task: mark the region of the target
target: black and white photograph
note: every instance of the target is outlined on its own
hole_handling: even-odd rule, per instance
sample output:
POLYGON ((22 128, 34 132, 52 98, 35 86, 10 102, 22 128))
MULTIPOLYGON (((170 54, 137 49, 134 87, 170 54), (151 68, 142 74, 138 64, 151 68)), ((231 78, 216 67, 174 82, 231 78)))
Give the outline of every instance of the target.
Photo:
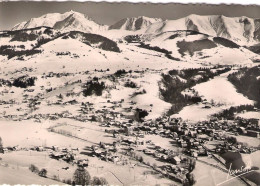
POLYGON ((188 3, 172 2, 165 3, 143 2, 133 3, 129 2, 55 1, 0 1, 0 185, 52 185, 161 186, 260 186, 260 5, 188 3))

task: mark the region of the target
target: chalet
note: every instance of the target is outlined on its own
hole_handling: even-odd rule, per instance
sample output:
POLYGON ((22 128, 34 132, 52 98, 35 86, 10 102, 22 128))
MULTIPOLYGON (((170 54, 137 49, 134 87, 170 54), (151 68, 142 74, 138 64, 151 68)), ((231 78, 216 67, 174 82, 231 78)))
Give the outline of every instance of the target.
POLYGON ((70 153, 66 153, 66 154, 62 159, 67 162, 70 162, 74 160, 75 158, 75 154, 70 153))
POLYGON ((169 130, 167 130, 163 133, 166 135, 170 135, 171 133, 171 131, 169 130))
POLYGON ((193 145, 194 147, 199 146, 199 142, 198 141, 194 141, 196 142, 193 142, 193 145))
POLYGON ((181 160, 178 156, 176 156, 172 158, 172 162, 177 165, 180 164, 181 160))
POLYGON ((247 132, 245 128, 244 127, 240 127, 236 130, 241 134, 246 134, 247 132))
POLYGON ((162 155, 160 158, 163 160, 167 160, 168 158, 168 156, 166 155, 162 155))
POLYGON ((165 153, 165 149, 163 149, 163 148, 159 146, 155 146, 155 148, 158 152, 163 153, 165 153))
POLYGON ((105 144, 106 143, 100 142, 100 144, 99 144, 101 148, 106 149, 109 147, 105 144))
POLYGON ((94 151, 95 155, 99 157, 101 157, 103 154, 103 157, 106 153, 106 151, 99 149, 95 150, 94 151))
POLYGON ((136 140, 135 143, 137 145, 145 145, 145 143, 146 145, 145 140, 136 140))
POLYGON ((127 149, 129 152, 134 152, 134 148, 130 147, 127 149))
POLYGON ((120 143, 115 141, 113 143, 113 147, 117 148, 120 147, 120 143))
POLYGON ((137 135, 139 138, 144 138, 145 134, 144 132, 139 131, 137 135))
POLYGON ((161 158, 161 154, 159 152, 155 151, 153 154, 154 157, 157 158, 161 158))
POLYGON ((154 153, 150 150, 144 149, 143 152, 148 155, 152 155, 154 153))
POLYGON ((199 138, 200 139, 204 141, 211 141, 212 139, 212 138, 206 135, 200 135, 199 138))
POLYGON ((93 151, 95 151, 99 149, 98 146, 94 145, 91 146, 91 147, 93 151))
POLYGON ((258 131, 248 130, 247 131, 247 135, 253 137, 260 138, 260 133, 258 131))
POLYGON ((260 120, 258 119, 252 118, 250 119, 249 120, 250 124, 257 125, 258 125, 260 120))
POLYGON ((192 153, 191 151, 191 156, 195 158, 199 157, 198 156, 198 152, 197 151, 193 151, 192 153))
POLYGON ((126 135, 131 136, 129 135, 133 135, 133 127, 126 127, 125 130, 126 135))
POLYGON ((5 153, 9 152, 8 148, 3 148, 3 153, 5 153))
POLYGON ((35 150, 40 151, 44 151, 44 147, 40 146, 35 148, 37 149, 35 150))
POLYGON ((77 165, 81 167, 88 167, 89 161, 88 159, 82 159, 84 160, 79 160, 77 161, 77 165))
POLYGON ((117 156, 112 156, 110 159, 111 161, 115 163, 120 161, 120 158, 117 156))
POLYGON ((184 148, 188 146, 187 143, 188 142, 182 141, 180 145, 183 149, 184 148))
POLYGON ((199 146, 198 151, 198 155, 203 156, 207 155, 207 151, 201 146, 199 146))
POLYGON ((178 138, 178 134, 175 132, 173 132, 172 135, 173 138, 177 139, 178 138))
POLYGON ((180 132, 181 131, 181 127, 177 125, 173 125, 172 130, 175 132, 180 132))
POLYGON ((213 134, 215 131, 215 129, 206 129, 206 134, 210 135, 214 135, 213 134))
POLYGON ((241 151, 239 152, 244 153, 250 153, 247 149, 243 148, 239 150, 241 151))
POLYGON ((58 152, 54 152, 56 153, 51 153, 50 156, 51 158, 56 159, 60 159, 66 156, 66 153, 58 152))

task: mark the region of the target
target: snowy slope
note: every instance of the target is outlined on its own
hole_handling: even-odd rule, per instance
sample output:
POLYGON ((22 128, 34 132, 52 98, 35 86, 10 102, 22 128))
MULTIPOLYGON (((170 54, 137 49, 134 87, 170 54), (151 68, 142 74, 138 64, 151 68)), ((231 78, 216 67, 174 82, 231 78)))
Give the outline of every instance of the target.
POLYGON ((232 106, 236 106, 249 104, 253 104, 254 102, 243 95, 237 92, 236 88, 227 79, 228 74, 232 73, 231 72, 227 72, 209 81, 194 86, 195 91, 197 91, 200 96, 201 96, 209 102, 213 100, 213 102, 220 104, 222 105, 220 106, 213 106, 209 109, 205 109, 203 104, 201 103, 187 106, 177 114, 174 114, 173 117, 180 117, 186 120, 187 119, 193 121, 202 121, 208 119, 212 115, 219 112, 224 109, 230 108, 232 106))
POLYGON ((99 30, 103 30, 107 29, 107 26, 103 26, 96 23, 94 21, 87 17, 83 14, 77 12, 71 11, 62 14, 58 13, 53 13, 47 14, 37 18, 32 18, 29 20, 21 23, 14 26, 12 30, 17 30, 37 27, 44 26, 52 27, 58 30, 61 30, 65 32, 73 30, 75 30, 87 32, 93 32, 99 30))
POLYGON ((226 38, 234 41, 240 44, 250 43, 254 43, 259 42, 259 20, 250 18, 244 16, 242 17, 227 17, 220 15, 201 16, 192 14, 192 15, 176 20, 168 20, 152 24, 146 31, 146 33, 154 34, 155 33, 160 33, 168 31, 185 30, 191 30, 207 34, 213 36, 217 36, 226 38))

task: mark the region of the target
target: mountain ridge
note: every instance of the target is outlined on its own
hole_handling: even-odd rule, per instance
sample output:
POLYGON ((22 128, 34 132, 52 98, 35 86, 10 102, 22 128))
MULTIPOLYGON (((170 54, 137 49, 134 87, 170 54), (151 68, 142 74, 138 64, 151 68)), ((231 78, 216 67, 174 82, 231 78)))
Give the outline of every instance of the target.
POLYGON ((148 28, 151 24, 162 21, 162 19, 160 18, 152 18, 143 16, 139 16, 137 17, 133 17, 121 19, 121 20, 117 22, 110 26, 109 25, 109 29, 127 30, 134 31, 140 30, 144 30, 148 28))
POLYGON ((51 13, 43 15, 37 18, 32 18, 29 20, 21 23, 14 26, 12 30, 16 30, 44 26, 51 27, 62 32, 79 31, 90 33, 94 33, 107 34, 104 32, 111 32, 114 30, 123 31, 129 31, 134 34, 153 35, 169 31, 186 30, 190 30, 195 31, 216 37, 222 37, 233 41, 241 45, 254 45, 260 42, 260 19, 243 16, 239 17, 227 17, 223 15, 198 15, 194 14, 175 20, 163 20, 160 18, 153 18, 142 16, 125 18, 111 25, 100 25, 87 16, 78 12, 70 11, 62 14, 58 13, 51 13))
POLYGON ((241 44, 250 43, 254 43, 259 42, 259 37, 260 27, 258 24, 257 19, 249 18, 244 16, 240 17, 228 17, 221 15, 215 15, 203 16, 192 14, 192 15, 182 18, 175 20, 167 20, 153 24, 146 30, 146 34, 152 34, 164 32, 168 31, 187 30, 191 30, 196 31, 207 34, 213 36, 224 37, 222 38, 230 39, 241 44))

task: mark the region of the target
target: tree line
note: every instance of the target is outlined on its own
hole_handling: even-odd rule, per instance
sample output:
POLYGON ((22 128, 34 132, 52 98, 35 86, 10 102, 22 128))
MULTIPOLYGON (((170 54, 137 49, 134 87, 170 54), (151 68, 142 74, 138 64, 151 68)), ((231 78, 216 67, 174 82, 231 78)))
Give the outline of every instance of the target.
POLYGON ((255 107, 260 108, 260 66, 256 66, 252 68, 244 67, 246 68, 242 68, 238 71, 233 73, 228 76, 228 80, 236 87, 237 91, 248 97, 250 99, 256 101, 255 107))

